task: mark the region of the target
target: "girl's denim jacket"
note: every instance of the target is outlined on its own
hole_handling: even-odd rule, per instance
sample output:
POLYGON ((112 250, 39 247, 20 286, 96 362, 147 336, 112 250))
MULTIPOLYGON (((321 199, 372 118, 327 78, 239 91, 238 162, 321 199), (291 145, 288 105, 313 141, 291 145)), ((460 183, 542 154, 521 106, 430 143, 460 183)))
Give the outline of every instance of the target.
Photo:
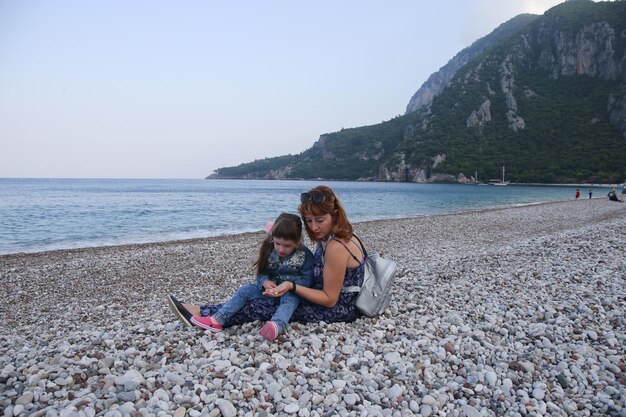
POLYGON ((313 271, 314 257, 311 251, 305 246, 301 246, 290 255, 281 260, 274 249, 268 258, 268 262, 266 274, 257 276, 256 283, 263 290, 263 283, 268 279, 278 284, 287 281, 294 282, 300 286, 310 287, 312 278, 313 271))

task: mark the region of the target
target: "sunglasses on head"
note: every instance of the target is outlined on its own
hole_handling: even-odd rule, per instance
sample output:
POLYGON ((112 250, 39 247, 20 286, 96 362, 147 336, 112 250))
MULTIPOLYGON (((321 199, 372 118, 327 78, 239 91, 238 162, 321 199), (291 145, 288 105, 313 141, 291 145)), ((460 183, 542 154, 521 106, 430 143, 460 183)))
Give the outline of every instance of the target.
POLYGON ((324 193, 320 192, 312 192, 310 193, 306 192, 301 194, 301 203, 306 203, 310 201, 311 201, 316 204, 320 204, 324 202, 325 201, 327 197, 324 193))

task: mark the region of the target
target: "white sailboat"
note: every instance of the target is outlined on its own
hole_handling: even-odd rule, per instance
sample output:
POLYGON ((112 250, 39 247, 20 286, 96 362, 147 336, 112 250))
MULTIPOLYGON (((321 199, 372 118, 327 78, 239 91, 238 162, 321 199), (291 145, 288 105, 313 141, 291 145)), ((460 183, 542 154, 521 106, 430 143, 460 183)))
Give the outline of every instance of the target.
POLYGON ((509 181, 505 181, 505 166, 503 166, 502 169, 502 180, 490 180, 490 184, 494 185, 498 185, 500 186, 509 184, 509 181))

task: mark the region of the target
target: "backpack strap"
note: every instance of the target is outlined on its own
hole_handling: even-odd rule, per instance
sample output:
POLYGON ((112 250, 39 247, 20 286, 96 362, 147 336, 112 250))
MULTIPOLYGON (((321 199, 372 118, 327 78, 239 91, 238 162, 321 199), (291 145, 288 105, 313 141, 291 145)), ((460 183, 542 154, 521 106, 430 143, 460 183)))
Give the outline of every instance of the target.
POLYGON ((359 293, 361 290, 361 286, 351 286, 349 287, 343 287, 341 290, 342 293, 359 293))
POLYGON ((353 259, 359 263, 359 265, 362 265, 368 253, 364 252, 365 249, 362 244, 359 238, 355 235, 353 234, 354 238, 355 236, 360 244, 360 245, 363 250, 359 249, 359 250, 363 256, 362 260, 359 260, 347 246, 346 244, 345 244, 340 240, 333 237, 331 240, 334 240, 340 243, 348 252, 352 257, 353 259))
MULTIPOLYGON (((356 234, 352 234, 357 240, 359 242, 360 246, 359 250, 363 256, 362 261, 360 261, 344 243, 339 240, 335 238, 331 239, 337 241, 344 246, 344 247, 355 260, 361 265, 363 265, 367 256, 367 253, 362 243, 356 234)), ((351 286, 349 287, 343 287, 341 290, 342 293, 359 293, 361 290, 361 286, 351 286)))
POLYGON ((365 247, 362 242, 356 234, 353 234, 353 235, 357 240, 359 242, 360 246, 362 249, 362 253, 365 259, 368 255, 366 250, 365 247))

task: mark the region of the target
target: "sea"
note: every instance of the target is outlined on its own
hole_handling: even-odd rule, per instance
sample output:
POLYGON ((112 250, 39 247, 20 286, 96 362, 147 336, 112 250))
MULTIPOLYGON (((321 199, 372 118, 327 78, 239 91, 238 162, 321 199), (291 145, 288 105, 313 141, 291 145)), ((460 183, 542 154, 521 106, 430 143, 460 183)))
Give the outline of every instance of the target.
MULTIPOLYGON (((533 204, 543 202, 574 199, 575 188, 568 186, 511 185, 503 186, 469 184, 433 184, 366 182, 243 180, 163 179, 18 179, 0 178, 0 254, 27 253, 64 249, 165 241, 225 235, 261 230, 281 212, 297 212, 300 193, 320 184, 331 186, 342 202, 352 222, 371 220, 424 216, 497 207, 533 204)), ((605 187, 579 188, 584 199, 592 189, 594 197, 604 197, 608 191, 605 187)))

